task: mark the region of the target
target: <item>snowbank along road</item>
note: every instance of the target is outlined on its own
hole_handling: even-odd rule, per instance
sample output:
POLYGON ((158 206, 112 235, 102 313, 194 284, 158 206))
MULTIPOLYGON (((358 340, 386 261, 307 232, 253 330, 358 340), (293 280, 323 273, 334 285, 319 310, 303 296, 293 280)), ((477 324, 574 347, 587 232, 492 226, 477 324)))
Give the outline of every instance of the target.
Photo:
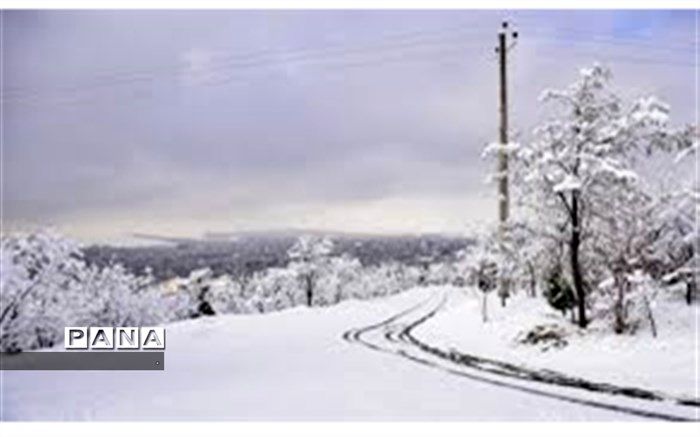
POLYGON ((649 420, 693 420, 698 407, 680 404, 680 400, 641 390, 592 383, 552 372, 532 370, 433 346, 420 338, 417 327, 429 329, 431 320, 444 305, 457 304, 464 296, 444 288, 422 288, 387 298, 369 301, 347 301, 331 307, 317 308, 300 307, 262 315, 237 315, 203 318, 169 325, 165 371, 159 372, 2 372, 2 420, 649 420))
POLYGON ((550 370, 529 368, 502 361, 476 356, 451 349, 447 350, 427 343, 416 336, 414 330, 434 317, 446 304, 450 296, 448 292, 436 292, 423 301, 380 322, 363 327, 351 329, 343 333, 342 338, 351 343, 356 343, 376 351, 394 355, 457 376, 484 383, 559 400, 569 403, 588 406, 646 418, 677 421, 697 420, 700 401, 692 398, 680 398, 641 388, 629 387, 591 381, 550 370))

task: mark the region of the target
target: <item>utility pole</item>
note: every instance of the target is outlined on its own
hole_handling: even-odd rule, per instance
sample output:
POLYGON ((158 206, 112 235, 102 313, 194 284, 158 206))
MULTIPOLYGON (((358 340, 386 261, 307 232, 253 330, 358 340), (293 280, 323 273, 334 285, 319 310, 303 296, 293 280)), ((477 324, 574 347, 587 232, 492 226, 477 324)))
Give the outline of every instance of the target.
MULTIPOLYGON (((499 108, 500 116, 499 139, 500 146, 498 156, 498 194, 499 216, 499 244, 501 252, 505 252, 505 242, 508 227, 509 205, 508 164, 508 153, 507 149, 508 141, 508 112, 507 89, 507 53, 514 43, 508 46, 508 22, 504 21, 498 35, 499 46, 495 49, 499 56, 500 89, 499 98, 500 104, 499 108)), ((504 307, 509 296, 510 282, 501 268, 499 275, 499 296, 504 307)), ((514 31, 509 35, 514 42, 518 37, 518 33, 514 31)))

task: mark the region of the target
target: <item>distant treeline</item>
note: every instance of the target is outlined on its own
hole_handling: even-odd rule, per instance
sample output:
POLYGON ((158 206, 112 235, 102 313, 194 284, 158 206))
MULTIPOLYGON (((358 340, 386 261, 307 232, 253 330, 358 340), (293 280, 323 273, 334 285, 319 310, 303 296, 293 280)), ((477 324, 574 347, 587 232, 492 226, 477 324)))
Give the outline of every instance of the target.
MULTIPOLYGON (((209 241, 188 241, 150 246, 118 247, 101 245, 87 247, 84 251, 87 262, 101 267, 114 263, 122 264, 131 273, 141 275, 149 268, 156 279, 164 280, 178 276, 185 277, 195 270, 207 267, 216 275, 227 273, 233 276, 245 275, 272 267, 285 267, 289 261, 287 252, 300 235, 272 235, 241 236, 231 240, 209 241)), ((394 261, 409 265, 418 265, 435 262, 449 261, 461 250, 472 243, 471 239, 436 235, 412 236, 330 236, 334 243, 333 255, 346 254, 358 259, 363 265, 368 266, 394 261)))

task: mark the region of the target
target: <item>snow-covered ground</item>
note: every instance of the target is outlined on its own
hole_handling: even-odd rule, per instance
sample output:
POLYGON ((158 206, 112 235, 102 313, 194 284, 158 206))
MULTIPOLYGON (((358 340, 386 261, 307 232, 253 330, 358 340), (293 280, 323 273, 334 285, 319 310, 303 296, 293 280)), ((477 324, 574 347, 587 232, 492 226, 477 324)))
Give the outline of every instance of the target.
POLYGON ((427 342, 448 349, 454 349, 483 357, 497 359, 524 366, 554 370, 593 381, 643 388, 682 397, 698 398, 698 305, 687 306, 682 300, 665 298, 658 301, 654 312, 658 330, 656 339, 648 329, 633 334, 614 335, 606 322, 594 321, 584 334, 541 299, 535 299, 519 294, 510 299, 506 308, 502 308, 495 295, 487 303, 489 322, 482 323, 480 298, 473 291, 455 289, 443 310, 415 330, 415 334, 427 342), (567 346, 560 348, 525 345, 517 341, 520 334, 527 329, 544 324, 556 324, 561 326, 566 334, 567 346))
MULTIPOLYGON (((167 327, 166 371, 160 372, 2 372, 2 414, 4 420, 405 420, 637 420, 641 417, 607 409, 573 403, 478 380, 466 378, 389 353, 385 353, 343 340, 342 334, 351 329, 373 325, 422 302, 445 295, 450 297, 445 311, 418 329, 415 334, 437 341, 447 341, 479 353, 512 354, 513 359, 527 359, 560 365, 571 360, 552 353, 538 358, 536 353, 507 347, 491 340, 503 339, 505 333, 492 324, 481 326, 477 299, 463 297, 456 289, 427 288, 412 290, 390 298, 368 301, 347 301, 332 307, 311 309, 302 307, 264 315, 236 315, 200 319, 173 324, 167 327)), ((656 357, 655 364, 626 361, 620 363, 641 371, 661 371, 665 358, 672 358, 679 374, 686 372, 687 364, 667 353, 656 357)), ((591 372, 605 368, 605 364, 595 364, 599 357, 580 356, 567 369, 591 372)), ((608 370, 635 373, 608 360, 608 370)), ((670 371, 658 381, 668 381, 670 371)), ((679 382, 669 388, 683 388, 679 382)), ((618 350, 618 359, 625 356, 618 350)))

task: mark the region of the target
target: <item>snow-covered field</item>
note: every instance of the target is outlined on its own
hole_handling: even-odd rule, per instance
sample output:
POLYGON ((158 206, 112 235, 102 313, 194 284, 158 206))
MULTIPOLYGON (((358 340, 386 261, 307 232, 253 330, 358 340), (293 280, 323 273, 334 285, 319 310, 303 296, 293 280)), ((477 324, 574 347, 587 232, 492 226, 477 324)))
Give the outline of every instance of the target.
POLYGON ((698 398, 698 305, 689 306, 679 299, 658 300, 655 315, 659 335, 655 339, 648 329, 632 334, 615 335, 604 321, 595 320, 584 333, 568 322, 543 299, 517 295, 510 299, 507 307, 502 308, 495 295, 490 297, 487 305, 489 320, 486 324, 481 321, 481 303, 476 294, 466 290, 454 289, 443 310, 424 324, 416 328, 415 334, 426 342, 448 349, 454 349, 483 357, 496 359, 527 367, 554 370, 593 381, 648 389, 686 398, 698 398), (566 334, 567 346, 560 348, 520 344, 517 339, 524 330, 543 324, 555 324, 561 326, 566 334))
MULTIPOLYGON (((347 301, 331 307, 310 309, 303 307, 262 315, 232 315, 181 322, 167 326, 166 371, 157 372, 2 372, 2 415, 4 420, 493 420, 640 420, 639 416, 566 401, 476 379, 467 378, 390 353, 385 353, 342 339, 348 329, 371 326, 420 303, 449 296, 445 311, 416 330, 416 335, 439 342, 453 342, 461 349, 477 353, 492 353, 534 363, 545 363, 597 377, 609 371, 612 380, 659 383, 661 387, 685 393, 688 383, 692 388, 690 342, 682 352, 673 350, 676 344, 640 351, 643 346, 654 342, 595 344, 605 351, 616 345, 630 345, 629 352, 618 350, 613 358, 588 356, 577 351, 540 354, 491 342, 505 339, 507 332, 498 328, 496 321, 482 327, 476 298, 466 297, 457 289, 437 287, 412 290, 389 298, 369 301, 347 301), (647 363, 637 358, 656 356, 647 363)), ((548 392, 557 393, 564 389, 545 387, 548 392)), ((506 316, 494 312, 494 319, 506 316)), ((582 342, 577 348, 591 347, 582 342)), ((567 395, 577 392, 569 389, 567 395)))

